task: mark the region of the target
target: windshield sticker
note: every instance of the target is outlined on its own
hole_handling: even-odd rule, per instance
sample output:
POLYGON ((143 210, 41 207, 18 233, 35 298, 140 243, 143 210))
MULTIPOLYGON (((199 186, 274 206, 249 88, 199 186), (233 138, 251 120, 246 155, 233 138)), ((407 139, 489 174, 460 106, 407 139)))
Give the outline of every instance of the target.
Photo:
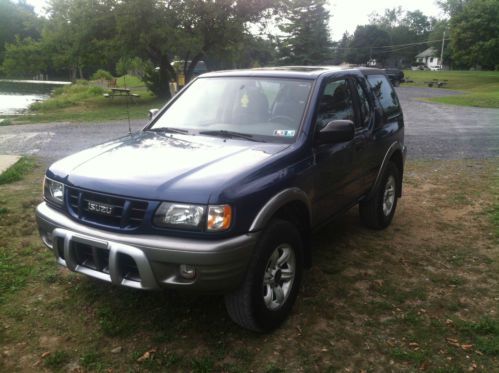
POLYGON ((283 137, 294 137, 296 132, 295 130, 274 130, 273 134, 274 136, 283 137))
POLYGON ((249 98, 247 94, 244 94, 241 99, 240 104, 241 102, 241 107, 243 108, 247 108, 249 103, 249 98))

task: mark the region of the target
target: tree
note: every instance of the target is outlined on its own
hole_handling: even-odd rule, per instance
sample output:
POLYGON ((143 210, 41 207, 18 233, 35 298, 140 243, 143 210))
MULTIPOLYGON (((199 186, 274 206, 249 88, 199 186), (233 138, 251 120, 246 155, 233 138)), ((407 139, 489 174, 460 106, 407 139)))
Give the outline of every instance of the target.
POLYGON ((168 83, 171 79, 175 79, 175 72, 171 64, 176 57, 184 62, 183 68, 187 82, 190 79, 196 64, 206 56, 211 55, 224 54, 244 41, 244 36, 247 32, 247 23, 256 21, 261 17, 265 16, 267 10, 274 9, 279 2, 269 0, 249 0, 237 2, 230 0, 207 1, 199 0, 122 0, 117 5, 117 26, 119 38, 122 42, 123 50, 131 55, 138 56, 151 61, 156 68, 149 68, 145 75, 146 82, 151 82, 150 86, 158 96, 169 97, 168 83))
POLYGON ((437 0, 437 3, 440 8, 447 14, 452 18, 453 17, 457 15, 463 11, 465 6, 470 0, 437 0))
POLYGON ((470 0, 466 4, 461 12, 451 18, 451 45, 454 61, 459 65, 463 67, 472 67, 479 66, 488 69, 494 69, 497 65, 499 61, 499 8, 497 0, 470 0))
POLYGON ((313 65, 324 63, 332 58, 332 45, 328 28, 329 20, 330 16, 325 7, 325 0, 291 0, 285 16, 285 22, 278 28, 286 34, 282 42, 280 49, 280 62, 284 64, 313 65))
POLYGON ((361 64, 365 64, 372 58, 377 60, 377 62, 383 62, 388 58, 386 46, 391 44, 390 36, 387 31, 384 30, 378 26, 374 25, 366 25, 364 26, 357 26, 353 36, 352 42, 350 44, 350 50, 348 54, 348 61, 354 63, 361 64))
POLYGON ((16 43, 16 37, 20 37, 21 40, 28 37, 37 40, 40 36, 40 31, 43 21, 36 16, 32 6, 28 5, 24 0, 19 1, 15 3, 8 0, 0 0, 0 64, 2 64, 4 57, 6 43, 16 43))
POLYGON ((5 74, 11 77, 26 78, 32 78, 41 73, 45 73, 48 67, 48 62, 49 62, 41 42, 35 41, 29 37, 24 39, 17 37, 15 43, 5 45, 5 56, 2 67, 5 74))
POLYGON ((114 63, 110 64, 109 61, 116 57, 114 16, 112 12, 115 6, 115 0, 50 0, 48 7, 49 20, 43 30, 42 36, 48 52, 52 58, 52 63, 56 69, 68 71, 70 80, 74 81, 78 75, 81 80, 85 77, 84 70, 89 74, 101 67, 107 67, 108 71, 114 67, 114 63))
POLYGON ((401 25, 406 26, 408 30, 419 36, 424 35, 431 31, 431 24, 430 19, 419 10, 414 11, 407 11, 404 18, 402 20, 401 25))

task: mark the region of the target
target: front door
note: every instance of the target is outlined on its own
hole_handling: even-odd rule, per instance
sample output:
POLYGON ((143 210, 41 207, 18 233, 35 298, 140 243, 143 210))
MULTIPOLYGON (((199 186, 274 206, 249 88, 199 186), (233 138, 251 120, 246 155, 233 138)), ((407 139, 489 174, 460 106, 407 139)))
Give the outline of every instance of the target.
MULTIPOLYGON (((359 173, 355 171, 360 159, 358 152, 362 150, 362 145, 365 141, 365 133, 356 130, 355 138, 351 141, 335 144, 323 144, 315 146, 314 151, 315 165, 317 169, 315 182, 316 188, 313 201, 318 222, 323 221, 332 215, 351 204, 359 195, 363 183, 359 178, 359 173)), ((355 109, 356 97, 348 78, 330 80, 326 83, 318 103, 315 128, 316 133, 333 120, 351 120, 358 127, 358 114, 355 109)))

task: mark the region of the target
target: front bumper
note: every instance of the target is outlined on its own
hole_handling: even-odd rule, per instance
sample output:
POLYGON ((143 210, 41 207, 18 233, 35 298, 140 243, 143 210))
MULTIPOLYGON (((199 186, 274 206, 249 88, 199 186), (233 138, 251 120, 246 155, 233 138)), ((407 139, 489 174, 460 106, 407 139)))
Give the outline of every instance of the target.
POLYGON ((243 278, 259 234, 255 232, 227 239, 212 241, 148 235, 138 235, 114 233, 96 229, 78 223, 43 202, 36 209, 38 228, 43 241, 52 251, 58 263, 73 271, 115 284, 141 289, 186 288, 211 292, 228 292, 237 288, 243 278), (182 264, 194 267, 197 273, 193 279, 186 279, 181 275, 180 268, 182 264))

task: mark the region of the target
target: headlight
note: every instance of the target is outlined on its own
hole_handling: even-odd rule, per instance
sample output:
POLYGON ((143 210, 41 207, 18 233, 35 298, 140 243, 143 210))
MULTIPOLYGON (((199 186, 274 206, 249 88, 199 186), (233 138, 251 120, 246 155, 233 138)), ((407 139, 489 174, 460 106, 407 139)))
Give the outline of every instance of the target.
POLYGON ((44 195, 45 199, 57 205, 62 206, 64 201, 64 184, 50 179, 46 177, 44 180, 44 195))
POLYGON ((198 205, 181 204, 162 202, 156 212, 153 221, 156 226, 194 230, 202 230, 204 223, 207 231, 222 231, 226 230, 230 227, 232 218, 232 211, 230 205, 217 205, 205 207, 198 205))
POLYGON ((205 208, 198 205, 193 205, 169 203, 164 202, 159 206, 154 217, 154 224, 160 226, 175 228, 194 229, 199 229, 204 215, 205 208))
POLYGON ((230 227, 232 216, 232 211, 230 205, 220 205, 216 206, 209 206, 208 211, 207 226, 207 230, 212 231, 221 231, 226 230, 230 227))

